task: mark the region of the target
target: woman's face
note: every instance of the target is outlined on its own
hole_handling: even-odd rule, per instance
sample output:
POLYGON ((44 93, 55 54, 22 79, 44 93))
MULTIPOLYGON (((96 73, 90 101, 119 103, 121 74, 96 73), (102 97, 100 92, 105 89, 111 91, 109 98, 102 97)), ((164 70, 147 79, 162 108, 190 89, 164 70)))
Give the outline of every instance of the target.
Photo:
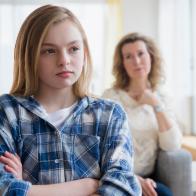
POLYGON ((141 78, 142 79, 147 79, 151 69, 151 58, 146 46, 146 44, 142 41, 136 41, 134 42, 125 44, 122 48, 123 64, 126 71, 131 80, 137 80, 141 78))
POLYGON ((77 27, 71 22, 69 20, 65 20, 65 21, 55 24, 51 26, 43 42, 41 47, 41 51, 38 63, 39 89, 43 90, 43 89, 52 91, 55 90, 72 89, 73 84, 78 80, 81 74, 83 68, 84 62, 84 48, 83 39, 81 34, 77 27))

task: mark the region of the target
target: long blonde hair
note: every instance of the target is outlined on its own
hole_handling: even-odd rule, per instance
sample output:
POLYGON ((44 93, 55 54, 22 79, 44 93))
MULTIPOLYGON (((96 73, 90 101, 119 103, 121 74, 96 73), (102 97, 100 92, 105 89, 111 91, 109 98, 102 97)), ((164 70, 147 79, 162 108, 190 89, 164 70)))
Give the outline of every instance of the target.
POLYGON ((148 77, 152 90, 155 90, 158 86, 161 80, 162 77, 163 79, 162 60, 160 56, 160 53, 153 40, 146 36, 142 35, 138 33, 131 33, 122 37, 120 41, 118 43, 115 49, 113 60, 113 74, 115 79, 113 87, 117 88, 126 89, 130 83, 132 81, 131 80, 126 71, 123 65, 123 61, 122 48, 125 44, 137 42, 135 41, 143 41, 145 44, 151 59, 151 70, 148 77))
POLYGON ((22 26, 17 37, 14 53, 14 78, 12 86, 10 93, 14 95, 27 96, 34 95, 38 89, 39 81, 37 72, 38 68, 38 61, 40 54, 41 46, 47 33, 49 29, 53 24, 68 20, 75 24, 81 34, 83 39, 85 60, 82 72, 77 82, 73 86, 73 91, 76 96, 81 97, 88 95, 89 81, 91 77, 92 69, 92 62, 87 39, 85 32, 79 21, 73 13, 69 10, 65 8, 58 6, 49 5, 45 5, 35 10, 27 17, 22 26))

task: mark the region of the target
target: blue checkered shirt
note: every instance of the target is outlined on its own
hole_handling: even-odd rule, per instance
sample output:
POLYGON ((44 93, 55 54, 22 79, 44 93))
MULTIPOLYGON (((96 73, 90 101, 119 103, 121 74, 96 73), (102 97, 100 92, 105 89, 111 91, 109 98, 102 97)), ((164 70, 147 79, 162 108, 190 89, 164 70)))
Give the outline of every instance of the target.
POLYGON ((110 101, 86 97, 80 100, 78 104, 70 115, 59 130, 43 118, 43 109, 36 100, 31 97, 25 98, 8 95, 2 95, 0 98, 0 156, 6 151, 19 154, 23 167, 23 180, 16 179, 12 174, 5 171, 3 166, 0 162, 0 194, 12 196, 15 195, 20 196, 27 195, 28 188, 32 185, 55 184, 85 178, 91 178, 98 179, 100 183, 97 193, 105 196, 127 196, 132 195, 136 196, 141 195, 141 189, 133 171, 133 149, 131 141, 130 133, 125 113, 119 105, 110 101))

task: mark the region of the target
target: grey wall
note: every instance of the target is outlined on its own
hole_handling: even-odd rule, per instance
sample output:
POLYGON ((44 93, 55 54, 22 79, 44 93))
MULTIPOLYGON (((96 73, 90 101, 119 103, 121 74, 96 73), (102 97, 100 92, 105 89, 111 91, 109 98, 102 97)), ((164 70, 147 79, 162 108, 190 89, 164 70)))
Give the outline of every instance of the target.
POLYGON ((146 35, 150 36, 156 40, 157 42, 158 38, 158 0, 123 0, 123 25, 124 29, 123 30, 124 34, 125 34, 129 32, 134 32, 136 31, 146 35))

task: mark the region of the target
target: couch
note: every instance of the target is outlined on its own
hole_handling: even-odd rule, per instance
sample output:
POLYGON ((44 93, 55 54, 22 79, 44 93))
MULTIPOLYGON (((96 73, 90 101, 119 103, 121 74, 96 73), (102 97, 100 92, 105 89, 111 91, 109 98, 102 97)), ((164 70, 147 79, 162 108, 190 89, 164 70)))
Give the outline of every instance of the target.
POLYGON ((168 186, 172 191, 173 192, 173 196, 191 196, 193 195, 192 188, 192 157, 191 155, 188 151, 181 149, 180 150, 167 152, 163 151, 159 152, 155 169, 155 173, 157 180, 158 180, 168 186))

